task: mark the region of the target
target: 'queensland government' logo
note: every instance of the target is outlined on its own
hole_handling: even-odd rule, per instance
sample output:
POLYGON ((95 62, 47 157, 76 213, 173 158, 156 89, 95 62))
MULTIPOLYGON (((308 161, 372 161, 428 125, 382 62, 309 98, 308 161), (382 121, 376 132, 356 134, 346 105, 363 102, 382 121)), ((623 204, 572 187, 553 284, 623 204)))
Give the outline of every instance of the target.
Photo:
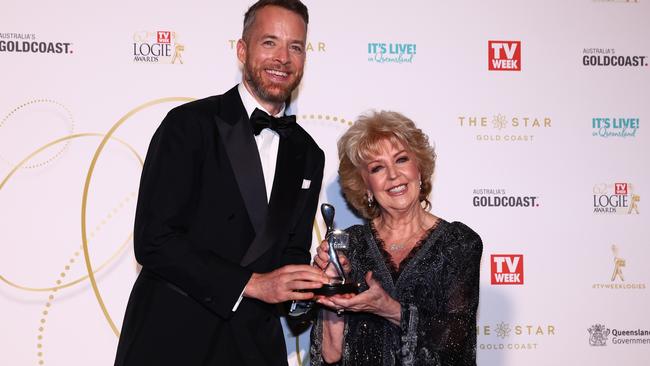
POLYGON ((485 116, 459 116, 457 119, 458 126, 464 129, 471 129, 476 131, 475 139, 478 141, 491 142, 533 142, 535 138, 535 133, 544 130, 549 130, 552 126, 552 119, 546 116, 542 117, 536 116, 518 116, 508 117, 500 113, 491 117, 485 116))
POLYGON ((617 53, 617 51, 613 48, 584 48, 583 51, 582 62, 584 66, 597 67, 643 67, 648 66, 648 57, 645 55, 633 55, 617 53))
POLYGON ((606 184, 607 183, 596 184, 593 188, 593 212, 596 214, 640 214, 639 206, 640 195, 634 191, 634 186, 630 183, 622 183, 606 184))
POLYGON ((414 43, 368 43, 367 49, 368 55, 368 62, 379 63, 413 63, 417 50, 417 45, 414 43))
POLYGON ((611 343, 614 345, 646 345, 650 344, 650 330, 637 328, 635 329, 630 329, 608 328, 603 324, 597 323, 588 328, 587 330, 589 334, 589 345, 598 347, 607 346, 608 337, 612 335, 611 343))
POLYGON ((640 126, 639 122, 639 118, 617 118, 595 117, 592 120, 592 136, 605 138, 614 137, 626 138, 629 137, 635 137, 640 126))
POLYGON ((589 338, 589 344, 592 346, 607 346, 607 339, 611 331, 602 324, 595 324, 588 328, 589 338))
POLYGON ((553 337, 557 334, 555 325, 549 324, 533 324, 529 323, 513 324, 501 321, 499 323, 493 324, 477 324, 476 330, 477 332, 477 345, 479 350, 495 351, 504 350, 535 350, 539 348, 544 338, 553 337))
POLYGON ((140 31, 133 34, 133 61, 137 63, 143 63, 174 64, 176 63, 183 64, 183 60, 182 56, 185 46, 179 42, 177 33, 172 31, 140 31))
POLYGON ((40 54, 73 54, 72 43, 61 41, 52 41, 48 40, 44 41, 38 39, 35 33, 24 33, 0 32, 0 53, 17 53, 40 54))

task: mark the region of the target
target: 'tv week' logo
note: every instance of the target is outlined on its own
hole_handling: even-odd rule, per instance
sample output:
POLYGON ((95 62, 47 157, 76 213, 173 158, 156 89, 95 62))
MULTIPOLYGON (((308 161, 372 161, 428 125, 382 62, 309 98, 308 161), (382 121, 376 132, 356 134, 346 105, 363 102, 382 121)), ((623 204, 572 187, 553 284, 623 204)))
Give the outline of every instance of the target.
POLYGON ((493 71, 521 71, 521 41, 500 41, 494 40, 492 41, 488 41, 488 70, 493 71))

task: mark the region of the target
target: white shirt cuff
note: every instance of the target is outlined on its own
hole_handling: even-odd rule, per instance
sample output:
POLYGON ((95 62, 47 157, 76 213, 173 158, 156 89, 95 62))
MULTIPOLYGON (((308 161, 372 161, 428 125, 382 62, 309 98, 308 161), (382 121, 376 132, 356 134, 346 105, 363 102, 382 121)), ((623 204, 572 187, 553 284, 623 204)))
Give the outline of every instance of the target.
POLYGON ((245 286, 241 293, 237 301, 234 305, 232 309, 232 312, 235 312, 240 304, 243 298, 243 294, 245 290, 246 287, 245 286))

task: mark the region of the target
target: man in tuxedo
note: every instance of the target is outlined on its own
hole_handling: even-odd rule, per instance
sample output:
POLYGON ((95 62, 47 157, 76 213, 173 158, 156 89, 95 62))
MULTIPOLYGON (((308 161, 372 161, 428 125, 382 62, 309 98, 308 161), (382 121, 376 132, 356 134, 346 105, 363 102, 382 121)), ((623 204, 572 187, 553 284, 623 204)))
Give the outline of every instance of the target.
POLYGON ((224 94, 188 103, 170 111, 152 138, 142 175, 135 222, 134 241, 135 255, 142 268, 129 299, 114 365, 287 365, 287 353, 276 304, 285 301, 310 299, 314 295, 308 290, 320 287, 328 281, 322 272, 309 265, 312 227, 323 174, 324 154, 309 135, 289 117, 283 117, 287 101, 301 79, 304 67, 308 16, 307 8, 298 0, 262 0, 250 7, 245 16, 242 38, 237 45, 237 56, 243 65, 243 82, 224 94))

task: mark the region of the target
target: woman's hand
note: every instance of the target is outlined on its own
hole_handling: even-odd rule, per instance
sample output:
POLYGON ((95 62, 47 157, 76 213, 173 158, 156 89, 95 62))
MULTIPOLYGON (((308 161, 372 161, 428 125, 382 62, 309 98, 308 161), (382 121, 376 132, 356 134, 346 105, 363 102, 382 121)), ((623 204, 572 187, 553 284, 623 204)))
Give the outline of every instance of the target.
POLYGON ((372 272, 368 272, 365 277, 369 289, 357 295, 350 294, 340 295, 324 298, 318 298, 317 302, 333 309, 355 312, 363 312, 372 313, 385 318, 395 324, 399 326, 401 318, 401 305, 386 292, 381 286, 372 276, 372 272))
MULTIPOLYGON (((333 278, 339 277, 339 276, 334 265, 329 265, 329 257, 328 253, 329 245, 327 240, 323 240, 319 246, 317 247, 316 254, 313 261, 316 266, 325 272, 328 277, 333 278)), ((346 275, 350 272, 351 269, 350 264, 346 256, 342 253, 338 253, 339 261, 346 275)))

